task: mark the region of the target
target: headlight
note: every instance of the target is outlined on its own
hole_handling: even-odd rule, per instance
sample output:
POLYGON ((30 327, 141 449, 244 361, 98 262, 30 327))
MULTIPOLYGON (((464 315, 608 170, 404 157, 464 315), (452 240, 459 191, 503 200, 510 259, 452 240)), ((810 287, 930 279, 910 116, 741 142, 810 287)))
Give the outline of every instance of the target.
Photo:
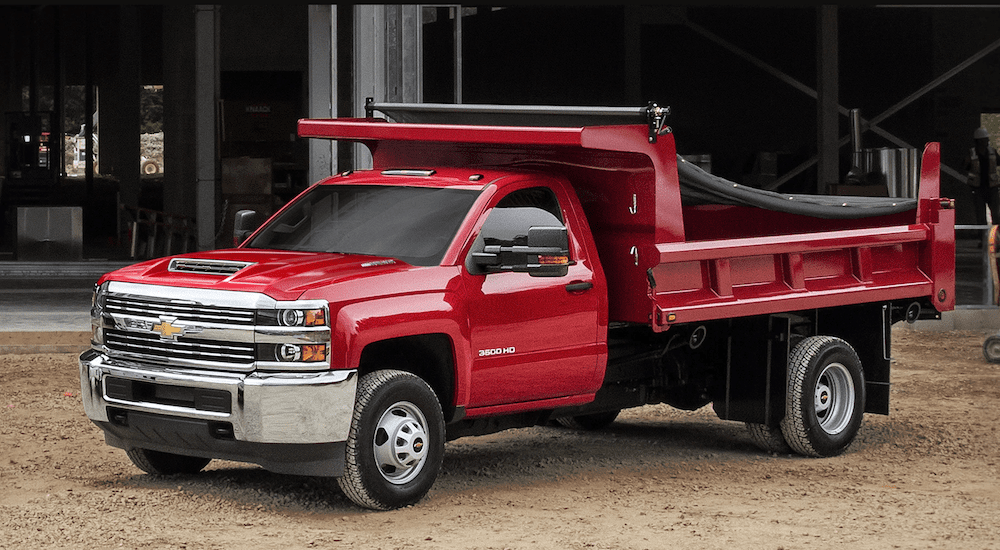
POLYGON ((102 325, 102 317, 104 309, 106 305, 108 284, 106 281, 103 285, 95 285, 92 295, 92 306, 91 310, 92 330, 92 335, 91 339, 92 345, 103 345, 104 341, 104 337, 102 325))
POLYGON ((327 310, 324 308, 314 308, 312 309, 292 309, 266 310, 258 312, 258 324, 268 326, 303 327, 318 327, 327 325, 327 310))
POLYGON ((326 313, 325 309, 294 310, 293 309, 279 311, 278 320, 281 325, 293 327, 300 326, 322 326, 326 324, 326 313))
POLYGON ((322 300, 301 300, 295 301, 277 302, 275 309, 261 309, 257 311, 256 322, 259 340, 256 346, 256 353, 258 368, 279 370, 293 368, 307 368, 311 369, 329 367, 331 344, 330 317, 328 304, 322 300))
POLYGON ((106 282, 100 286, 95 284, 93 293, 92 294, 92 302, 91 317, 94 318, 100 317, 106 304, 108 283, 106 282))

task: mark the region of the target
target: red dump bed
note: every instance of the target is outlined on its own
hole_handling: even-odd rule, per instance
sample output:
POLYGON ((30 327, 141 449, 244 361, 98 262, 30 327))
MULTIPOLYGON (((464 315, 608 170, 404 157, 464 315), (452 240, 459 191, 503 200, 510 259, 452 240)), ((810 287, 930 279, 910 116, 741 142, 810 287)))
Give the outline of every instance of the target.
POLYGON ((673 133, 665 133, 652 140, 645 125, 588 126, 575 128, 394 123, 379 119, 300 120, 299 135, 362 142, 372 151, 374 169, 455 166, 501 166, 559 173, 571 182, 587 216, 608 282, 610 320, 651 324, 657 330, 666 330, 672 324, 872 302, 924 299, 939 312, 954 309, 954 203, 939 196, 940 145, 928 144, 923 154, 919 195, 912 208, 890 214, 843 219, 830 219, 747 206, 683 204, 673 133))

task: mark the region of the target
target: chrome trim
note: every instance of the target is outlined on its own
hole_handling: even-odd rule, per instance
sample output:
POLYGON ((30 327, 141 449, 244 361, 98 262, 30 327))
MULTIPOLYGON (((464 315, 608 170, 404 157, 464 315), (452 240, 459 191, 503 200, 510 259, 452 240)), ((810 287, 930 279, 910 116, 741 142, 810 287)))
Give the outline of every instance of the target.
POLYGON ((79 357, 81 393, 86 415, 93 421, 108 422, 107 406, 112 406, 124 409, 196 419, 231 422, 236 440, 263 443, 324 443, 345 441, 349 433, 358 378, 356 370, 328 370, 306 373, 262 373, 240 374, 208 372, 148 365, 118 360, 90 349, 79 357), (127 401, 108 397, 103 383, 108 376, 165 385, 228 391, 232 397, 232 413, 224 413, 199 410, 187 407, 156 403, 127 401))
POLYGON ((108 286, 108 293, 117 295, 134 296, 140 298, 156 298, 173 303, 191 305, 208 305, 218 307, 228 307, 246 309, 269 309, 274 308, 277 301, 263 294, 237 291, 203 289, 167 286, 111 281, 108 286))
MULTIPOLYGON (((257 361, 256 366, 258 370, 267 372, 268 373, 292 370, 288 368, 290 364, 299 365, 310 365, 313 370, 320 368, 327 368, 328 362, 313 362, 309 363, 303 362, 293 363, 277 361, 277 360, 268 361, 260 360, 262 361, 257 361)), ((265 372, 260 373, 264 374, 265 372)))
MULTIPOLYGON (((216 325, 192 321, 172 322, 175 326, 183 327, 186 331, 181 336, 203 340, 224 341, 253 344, 255 331, 253 326, 228 326, 216 325)), ((114 313, 104 316, 104 328, 135 332, 146 335, 154 335, 153 326, 160 322, 160 318, 152 317, 124 315, 114 313), (111 322, 107 322, 109 318, 111 322)))
POLYGON ((315 343, 329 343, 330 337, 330 329, 326 327, 264 327, 258 326, 255 331, 255 342, 276 344, 285 343, 300 343, 304 344, 315 343))
POLYGON ((114 357, 160 365, 234 371, 248 373, 257 368, 288 371, 314 371, 319 365, 314 362, 275 363, 273 357, 257 357, 258 344, 325 344, 331 346, 331 328, 327 325, 315 327, 289 327, 277 325, 256 325, 259 312, 289 309, 324 309, 329 320, 329 304, 323 300, 279 301, 260 293, 172 287, 111 281, 102 294, 102 305, 92 308, 93 348, 114 357))

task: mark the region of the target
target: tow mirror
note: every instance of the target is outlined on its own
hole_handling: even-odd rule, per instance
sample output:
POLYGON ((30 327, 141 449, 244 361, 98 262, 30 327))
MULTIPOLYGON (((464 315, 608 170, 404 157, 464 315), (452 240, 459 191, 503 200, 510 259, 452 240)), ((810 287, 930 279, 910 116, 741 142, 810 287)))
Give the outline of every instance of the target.
POLYGON ((509 240, 484 237, 482 249, 473 251, 471 260, 479 273, 518 272, 525 272, 532 276, 563 276, 567 274, 569 265, 568 236, 566 228, 561 226, 555 227, 543 226, 529 228, 526 236, 519 236, 509 240))
POLYGON ((239 246, 260 226, 261 222, 260 217, 256 211, 252 210, 240 210, 235 214, 234 229, 234 245, 239 246))

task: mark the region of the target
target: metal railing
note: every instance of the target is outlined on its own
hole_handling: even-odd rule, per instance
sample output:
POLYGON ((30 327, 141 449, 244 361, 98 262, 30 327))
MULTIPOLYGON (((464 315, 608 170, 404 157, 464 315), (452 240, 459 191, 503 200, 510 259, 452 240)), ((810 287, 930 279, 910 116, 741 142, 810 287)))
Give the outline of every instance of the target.
POLYGON ((128 228, 130 247, 130 258, 140 260, 149 259, 189 252, 197 250, 196 224, 193 219, 144 208, 121 207, 130 220, 128 228))

